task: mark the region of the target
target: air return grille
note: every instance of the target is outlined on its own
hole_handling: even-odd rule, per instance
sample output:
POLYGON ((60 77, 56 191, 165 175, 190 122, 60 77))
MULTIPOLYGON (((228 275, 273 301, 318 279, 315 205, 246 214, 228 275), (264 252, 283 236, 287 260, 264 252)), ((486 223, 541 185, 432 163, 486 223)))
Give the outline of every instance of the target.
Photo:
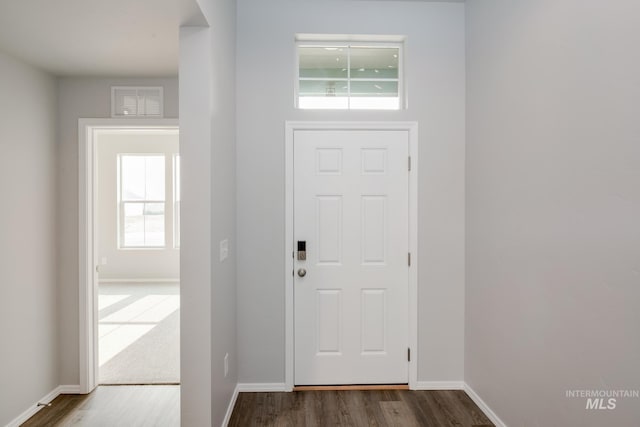
POLYGON ((142 87, 118 86, 112 88, 112 117, 163 117, 163 87, 142 87))

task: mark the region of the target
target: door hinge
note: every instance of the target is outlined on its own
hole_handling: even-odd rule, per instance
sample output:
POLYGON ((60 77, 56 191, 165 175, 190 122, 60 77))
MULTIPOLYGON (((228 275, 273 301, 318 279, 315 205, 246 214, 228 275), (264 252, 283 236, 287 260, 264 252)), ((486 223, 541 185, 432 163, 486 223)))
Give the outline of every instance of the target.
POLYGON ((410 348, 408 348, 407 351, 407 359, 410 363, 411 359, 410 348))
POLYGON ((408 171, 411 171, 411 156, 409 156, 408 159, 408 171))
POLYGON ((411 254, 409 251, 408 256, 408 266, 411 266, 411 254))

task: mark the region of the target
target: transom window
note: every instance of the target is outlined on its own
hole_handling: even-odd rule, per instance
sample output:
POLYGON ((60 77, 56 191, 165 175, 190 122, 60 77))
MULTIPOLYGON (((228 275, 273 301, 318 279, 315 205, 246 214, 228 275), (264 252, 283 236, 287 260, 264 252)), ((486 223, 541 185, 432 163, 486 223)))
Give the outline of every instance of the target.
POLYGON ((301 109, 363 109, 396 110, 401 109, 403 88, 402 73, 402 43, 306 42, 299 41, 297 45, 298 63, 297 96, 297 107, 301 109))

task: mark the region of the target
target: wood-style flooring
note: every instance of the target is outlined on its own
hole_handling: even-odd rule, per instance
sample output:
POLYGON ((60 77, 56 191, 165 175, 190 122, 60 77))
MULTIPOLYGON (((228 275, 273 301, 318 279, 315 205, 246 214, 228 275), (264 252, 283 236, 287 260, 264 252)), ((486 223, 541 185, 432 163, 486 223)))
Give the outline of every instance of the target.
MULTIPOLYGON (((491 422, 463 391, 358 390, 318 391, 301 391, 289 393, 239 393, 229 426, 234 427, 269 426, 314 427, 352 426, 363 427, 438 427, 442 426, 479 427, 494 426, 491 422)), ((21 426, 28 427, 82 426, 91 427, 176 427, 180 426, 180 386, 153 386, 100 386, 90 395, 60 395, 52 402, 52 406, 44 408, 21 426)))
POLYGON ((149 386, 100 386, 89 395, 61 395, 52 401, 52 405, 42 409, 21 426, 25 427, 81 426, 86 427, 136 427, 140 426, 159 427, 180 427, 180 386, 151 385, 149 386))
POLYGON ((494 426, 491 422, 464 391, 429 391, 385 390, 341 391, 307 391, 288 393, 239 393, 229 426, 233 427, 264 426, 318 427, 347 426, 368 427, 372 426, 405 427, 438 427, 442 426, 479 427, 494 426))

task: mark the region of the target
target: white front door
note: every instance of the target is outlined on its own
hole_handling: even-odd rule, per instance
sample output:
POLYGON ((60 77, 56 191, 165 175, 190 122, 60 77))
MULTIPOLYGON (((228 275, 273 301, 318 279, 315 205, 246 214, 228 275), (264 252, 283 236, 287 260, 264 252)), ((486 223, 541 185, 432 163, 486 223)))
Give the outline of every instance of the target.
POLYGON ((296 385, 361 384, 389 384, 408 383, 408 290, 409 276, 408 165, 409 131, 371 130, 295 130, 294 135, 294 274, 294 381, 296 385), (306 259, 299 259, 297 249, 306 249, 306 259))

